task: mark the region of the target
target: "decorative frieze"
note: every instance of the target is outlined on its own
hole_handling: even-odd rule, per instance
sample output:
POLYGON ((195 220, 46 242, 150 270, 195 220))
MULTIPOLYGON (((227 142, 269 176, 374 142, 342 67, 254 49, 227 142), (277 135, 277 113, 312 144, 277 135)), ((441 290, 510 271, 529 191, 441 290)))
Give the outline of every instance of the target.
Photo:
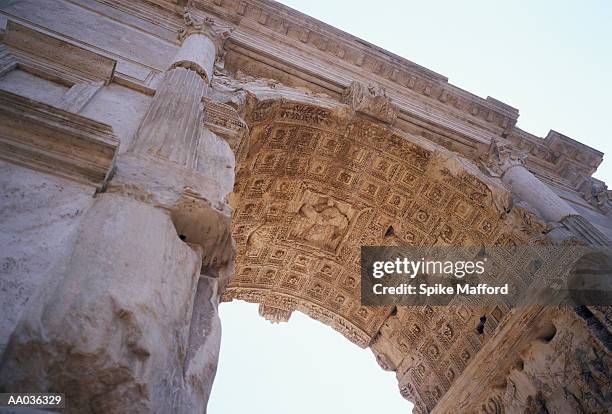
POLYGON ((204 126, 213 132, 223 137, 229 143, 234 152, 237 148, 242 138, 248 131, 248 126, 233 107, 224 103, 216 102, 209 98, 204 98, 204 126))
POLYGON ((259 315, 272 323, 288 322, 291 316, 293 311, 279 308, 268 305, 262 303, 259 306, 259 315))
MULTIPOLYGON (((244 1, 236 2, 225 2, 221 5, 213 6, 195 1, 194 5, 202 9, 226 17, 227 13, 233 14, 242 19, 252 20, 260 26, 293 39, 333 58, 340 57, 345 62, 350 62, 358 68, 369 70, 383 78, 394 83, 399 87, 414 88, 415 84, 419 84, 418 92, 429 99, 437 98, 443 90, 447 90, 449 97, 447 101, 438 101, 443 104, 452 105, 461 100, 472 101, 477 108, 477 117, 485 123, 490 123, 507 130, 515 124, 518 117, 518 110, 491 98, 483 99, 448 84, 448 79, 443 76, 409 61, 396 56, 392 59, 387 55, 368 47, 362 41, 356 42, 353 38, 349 39, 299 13, 282 6, 272 7, 258 3, 244 1), (335 44, 335 47, 321 46, 335 44)), ((465 111, 456 106, 458 110, 465 111)))

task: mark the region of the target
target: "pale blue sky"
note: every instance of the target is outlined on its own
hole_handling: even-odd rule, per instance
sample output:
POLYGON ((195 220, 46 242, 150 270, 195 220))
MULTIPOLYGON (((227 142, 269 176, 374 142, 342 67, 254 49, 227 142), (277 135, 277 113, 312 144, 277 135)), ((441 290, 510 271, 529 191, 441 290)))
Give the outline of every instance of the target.
MULTIPOLYGON (((554 129, 608 154, 595 176, 612 184, 612 138, 609 127, 612 116, 612 84, 609 77, 612 73, 612 1, 515 0, 502 2, 489 0, 438 1, 284 0, 285 4, 444 75, 453 84, 483 97, 489 95, 520 109, 519 127, 542 137, 554 129)), ((221 360, 209 407, 209 414, 333 414, 410 413, 410 406, 399 394, 394 375, 379 368, 369 350, 362 350, 331 329, 298 313, 294 314, 289 324, 273 325, 257 316, 257 305, 236 302, 220 305, 223 327, 221 360)))
POLYGON ((411 404, 402 398, 399 392, 394 373, 381 370, 370 349, 361 349, 330 328, 296 311, 288 323, 272 324, 258 315, 258 305, 239 301, 221 304, 220 311, 223 327, 221 353, 217 375, 212 391, 208 414, 377 414, 411 413, 411 404))

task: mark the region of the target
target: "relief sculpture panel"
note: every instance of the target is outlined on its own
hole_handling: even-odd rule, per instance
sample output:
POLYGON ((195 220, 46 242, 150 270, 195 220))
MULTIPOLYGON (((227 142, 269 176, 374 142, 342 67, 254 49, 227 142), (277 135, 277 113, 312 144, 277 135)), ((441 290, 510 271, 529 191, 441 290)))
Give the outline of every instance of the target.
POLYGON ((309 190, 305 190, 303 198, 300 203, 300 207, 294 214, 288 239, 329 252, 334 253, 339 249, 341 243, 347 234, 352 220, 355 216, 355 212, 350 205, 336 201, 332 197, 314 193, 309 190))

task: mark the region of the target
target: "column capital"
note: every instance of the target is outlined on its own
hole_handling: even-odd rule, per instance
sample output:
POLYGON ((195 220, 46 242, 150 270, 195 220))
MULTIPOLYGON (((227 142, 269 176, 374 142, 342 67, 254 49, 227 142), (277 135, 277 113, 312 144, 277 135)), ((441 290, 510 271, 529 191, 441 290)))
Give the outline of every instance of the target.
POLYGON ((178 30, 178 40, 183 44, 186 38, 194 34, 199 34, 205 36, 212 41, 215 46, 216 52, 217 55, 221 53, 224 43, 230 36, 233 30, 232 27, 220 24, 213 19, 207 16, 200 20, 194 17, 189 9, 185 8, 183 16, 185 26, 178 30))
POLYGON ((480 157, 481 168, 492 177, 498 177, 504 185, 513 195, 524 201, 532 207, 539 213, 539 217, 550 222, 558 222, 566 216, 578 214, 576 210, 526 168, 524 164, 528 153, 517 150, 509 143, 493 139, 487 152, 480 157))
POLYGON ((491 177, 501 177, 506 171, 515 166, 523 166, 528 156, 528 153, 524 151, 519 151, 512 147, 510 144, 501 142, 497 139, 493 139, 489 147, 488 151, 479 158, 482 167, 491 177))
POLYGON ((194 18, 188 8, 185 8, 184 17, 184 27, 179 30, 178 35, 181 45, 176 55, 170 65, 170 69, 181 67, 194 71, 204 79, 208 85, 213 77, 214 65, 216 60, 223 50, 224 43, 230 35, 233 29, 216 23, 212 18, 205 17, 201 20, 194 18))

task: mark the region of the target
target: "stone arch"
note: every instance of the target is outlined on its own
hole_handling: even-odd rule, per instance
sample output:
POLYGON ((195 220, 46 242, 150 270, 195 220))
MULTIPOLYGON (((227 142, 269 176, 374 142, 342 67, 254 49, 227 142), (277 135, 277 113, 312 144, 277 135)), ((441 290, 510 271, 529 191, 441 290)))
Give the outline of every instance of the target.
POLYGON ((395 129, 392 125, 332 100, 284 90, 276 86, 250 93, 244 116, 250 133, 237 150, 237 176, 232 205, 234 209, 232 228, 237 247, 236 275, 221 299, 225 301, 243 300, 260 304, 260 315, 273 322, 288 321, 293 311, 298 310, 330 326, 362 348, 370 347, 382 368, 396 371, 401 395, 415 403, 415 412, 429 412, 474 356, 510 309, 490 306, 473 306, 454 310, 426 307, 391 307, 367 308, 360 305, 359 274, 359 246, 364 245, 524 245, 544 238, 545 224, 523 208, 511 206, 510 196, 498 180, 486 177, 469 161, 422 138, 395 129), (484 314, 488 319, 481 335, 474 330, 484 314))

